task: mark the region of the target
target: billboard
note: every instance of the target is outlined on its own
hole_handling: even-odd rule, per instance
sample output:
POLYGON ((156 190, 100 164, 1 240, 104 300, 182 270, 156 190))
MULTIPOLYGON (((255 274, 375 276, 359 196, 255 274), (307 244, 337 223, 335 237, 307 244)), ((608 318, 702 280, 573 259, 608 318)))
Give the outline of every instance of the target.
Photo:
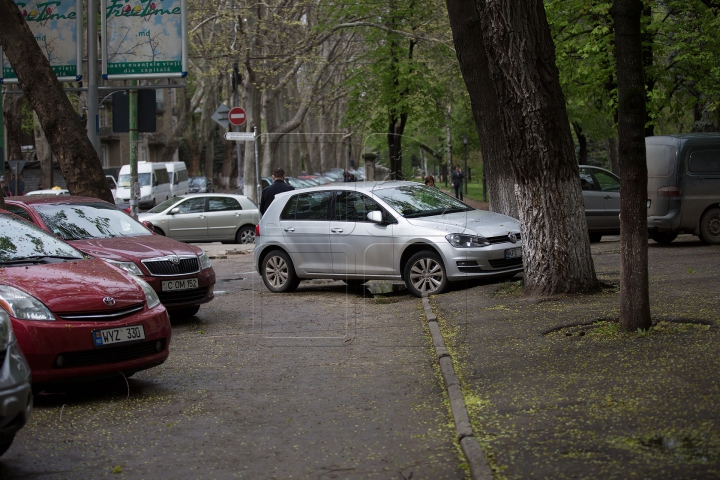
MULTIPOLYGON (((59 81, 80 81, 82 77, 83 37, 84 30, 82 0, 14 0, 26 22, 33 33, 38 44, 48 60, 59 81)), ((5 57, 0 54, 0 63, 2 67, 0 74, 0 83, 18 83, 17 76, 5 57)))
POLYGON ((102 23, 102 70, 103 78, 111 80, 122 79, 140 79, 185 77, 187 73, 187 11, 186 0, 101 0, 102 23))

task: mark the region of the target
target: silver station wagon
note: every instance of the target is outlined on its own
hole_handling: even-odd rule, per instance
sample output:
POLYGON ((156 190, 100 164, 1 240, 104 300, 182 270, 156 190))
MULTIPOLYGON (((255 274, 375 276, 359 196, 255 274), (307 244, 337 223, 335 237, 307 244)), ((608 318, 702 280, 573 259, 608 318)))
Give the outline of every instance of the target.
POLYGON ((325 186, 279 194, 263 216, 256 231, 255 266, 268 289, 273 292, 289 292, 295 289, 302 279, 339 279, 351 285, 361 285, 370 280, 403 280, 413 295, 438 294, 446 290, 450 282, 485 277, 510 277, 523 270, 519 221, 507 216, 474 209, 434 188, 411 182, 365 182, 342 186, 325 186))

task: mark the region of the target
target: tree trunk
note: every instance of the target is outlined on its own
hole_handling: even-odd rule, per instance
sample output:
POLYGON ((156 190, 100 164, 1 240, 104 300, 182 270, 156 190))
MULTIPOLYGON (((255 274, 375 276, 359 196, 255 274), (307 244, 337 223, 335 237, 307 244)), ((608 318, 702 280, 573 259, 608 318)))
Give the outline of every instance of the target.
MULTIPOLYGON (((654 63, 653 52, 654 34, 651 29, 645 28, 642 34, 642 56, 644 72, 651 72, 654 63)), ((645 126, 644 131, 645 137, 654 136, 654 123, 649 111, 646 111, 645 126)), ((645 81, 646 95, 649 95, 653 92, 656 81, 653 76, 647 74, 645 81)), ((649 23, 652 19, 652 8, 650 3, 646 3, 642 11, 642 15, 647 17, 649 23)))
POLYGON ((49 145, 42 129, 40 126, 39 121, 36 116, 34 124, 35 144, 37 158, 40 162, 41 170, 41 182, 45 189, 52 188, 54 180, 53 176, 52 153, 49 145))
POLYGON ((454 0, 446 0, 456 51, 465 83, 470 94, 471 109, 482 148, 484 173, 486 180, 490 210, 517 218, 519 218, 515 193, 515 182, 512 170, 506 160, 507 151, 499 121, 499 106, 497 96, 489 75, 487 56, 481 34, 479 22, 473 2, 454 0))
POLYGON ((69 190, 72 194, 99 198, 114 203, 113 197, 106 180, 101 163, 85 130, 49 63, 37 43, 33 34, 22 17, 17 5, 10 0, 0 0, 0 45, 16 73, 21 87, 31 106, 37 114, 45 134, 58 161, 69 190))
POLYGON ((642 3, 637 0, 615 0, 611 10, 614 22, 618 84, 618 125, 621 192, 621 239, 620 324, 622 331, 635 331, 639 329, 648 329, 651 325, 649 300, 647 243, 648 238, 646 205, 647 193, 647 173, 645 143, 646 97, 643 63, 643 46, 641 30, 642 3))
POLYGON ((24 98, 22 95, 6 95, 3 115, 7 132, 6 140, 8 149, 8 160, 23 160, 21 145, 22 113, 22 109, 24 98))
MULTIPOLYGON (((554 48, 542 0, 516 0, 512 2, 490 2, 475 0, 480 29, 475 35, 480 35, 485 47, 490 84, 494 86, 498 108, 486 113, 489 122, 499 122, 504 143, 503 155, 514 175, 524 251, 524 293, 532 295, 547 295, 593 291, 599 288, 593 265, 573 143, 555 61, 554 48)), ((451 12, 459 12, 454 0, 447 0, 451 12)), ((477 96, 478 92, 470 90, 470 97, 477 96)), ((463 55, 459 55, 461 63, 468 59, 463 55)), ((454 25, 466 19, 455 19, 454 25)))
POLYGON ((445 180, 446 188, 448 181, 448 177, 451 177, 454 170, 453 165, 452 137, 450 123, 451 125, 452 106, 448 104, 446 112, 446 148, 447 170, 448 174, 445 180))
POLYGON ((620 169, 618 155, 618 151, 617 138, 611 137, 606 140, 606 148, 612 172, 619 176, 620 174, 620 169))

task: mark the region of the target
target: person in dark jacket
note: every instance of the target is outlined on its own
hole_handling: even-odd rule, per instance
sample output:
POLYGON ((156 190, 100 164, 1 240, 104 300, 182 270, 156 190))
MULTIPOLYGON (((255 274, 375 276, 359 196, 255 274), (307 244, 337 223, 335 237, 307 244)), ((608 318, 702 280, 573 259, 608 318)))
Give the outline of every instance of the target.
POLYGON ((274 183, 263 190, 262 193, 260 205, 260 213, 262 216, 273 201, 276 195, 283 192, 293 190, 295 189, 284 181, 285 177, 284 169, 280 168, 276 168, 273 173, 272 176, 274 183))
POLYGON ((462 187, 465 176, 461 169, 459 164, 452 173, 451 178, 451 183, 455 190, 455 195, 457 199, 463 200, 463 192, 462 187))

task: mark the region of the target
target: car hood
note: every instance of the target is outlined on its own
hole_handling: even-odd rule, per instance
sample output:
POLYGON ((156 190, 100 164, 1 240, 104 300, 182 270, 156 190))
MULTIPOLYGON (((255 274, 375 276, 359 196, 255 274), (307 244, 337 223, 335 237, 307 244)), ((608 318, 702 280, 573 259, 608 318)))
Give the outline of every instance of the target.
POLYGON ((140 286, 125 272, 99 259, 88 259, 54 264, 36 265, 25 267, 11 267, 0 269, 0 284, 9 285, 24 291, 41 301, 54 313, 83 312, 97 312, 120 309, 145 302, 145 295, 140 286), (102 301, 106 297, 112 297, 115 305, 109 306, 102 301))
POLYGON ((132 237, 120 237, 97 239, 76 240, 68 242, 79 250, 91 255, 118 261, 131 261, 136 262, 146 259, 171 255, 199 255, 203 252, 200 248, 179 242, 163 236, 150 234, 132 237))
POLYGON ((469 233, 481 235, 485 237, 493 237, 506 235, 510 232, 520 232, 520 226, 519 221, 511 217, 505 215, 479 210, 471 210, 473 211, 406 219, 410 224, 421 227, 431 228, 440 231, 450 233, 469 233))

